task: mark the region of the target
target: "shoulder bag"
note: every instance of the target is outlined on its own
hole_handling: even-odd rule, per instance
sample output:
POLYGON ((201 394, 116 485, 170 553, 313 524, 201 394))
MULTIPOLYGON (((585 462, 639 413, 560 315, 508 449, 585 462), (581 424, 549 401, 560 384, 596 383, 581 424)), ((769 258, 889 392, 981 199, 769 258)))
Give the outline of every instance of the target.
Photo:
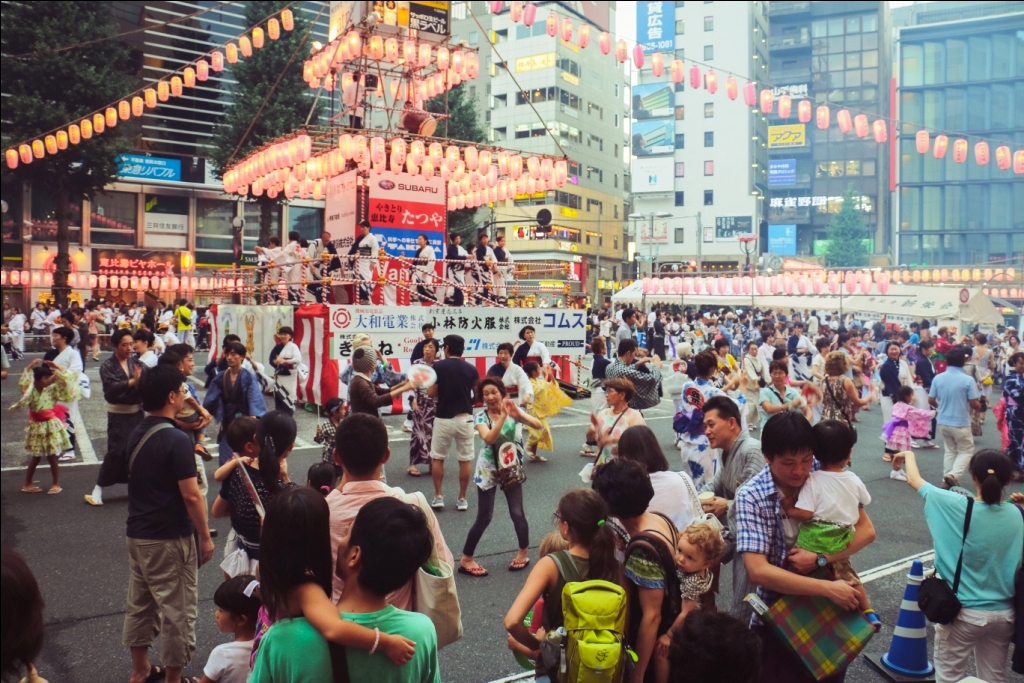
MULTIPOLYGON (((162 430, 171 428, 171 425, 165 422, 162 422, 148 429, 139 442, 130 454, 125 464, 125 468, 123 482, 128 482, 130 478, 132 466, 136 457, 146 443, 153 435, 162 430)), ((119 479, 119 483, 123 480, 119 479)))
POLYGON ((961 575, 964 547, 969 529, 974 503, 973 498, 968 498, 964 524, 962 545, 954 575, 952 589, 942 578, 935 574, 923 580, 918 590, 917 602, 920 609, 931 622, 946 625, 954 621, 962 609, 962 604, 957 597, 961 575))
MULTIPOLYGON (((508 490, 520 485, 526 481, 527 477, 525 470, 522 465, 522 459, 519 450, 519 444, 517 442, 512 444, 516 452, 516 456, 513 462, 507 465, 503 466, 501 458, 498 450, 493 443, 489 448, 492 457, 498 474, 499 487, 503 491, 508 490)), ((489 429, 494 427, 489 415, 485 414, 489 429)))
MULTIPOLYGON (((413 579, 413 611, 423 614, 431 619, 437 634, 437 648, 440 649, 459 640, 463 634, 461 611, 456 588, 455 577, 452 567, 438 557, 436 543, 431 532, 431 554, 426 564, 418 569, 413 579)), ((404 498, 405 502, 418 508, 425 516, 430 529, 433 515, 422 493, 416 492, 404 498)))

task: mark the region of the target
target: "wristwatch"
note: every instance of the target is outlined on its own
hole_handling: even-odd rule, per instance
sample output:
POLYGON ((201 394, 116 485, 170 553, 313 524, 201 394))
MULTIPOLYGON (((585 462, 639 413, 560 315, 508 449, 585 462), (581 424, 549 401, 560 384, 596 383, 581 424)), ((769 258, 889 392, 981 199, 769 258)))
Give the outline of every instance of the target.
POLYGON ((816 564, 819 568, 823 568, 828 565, 828 560, 824 554, 818 554, 816 560, 816 564))

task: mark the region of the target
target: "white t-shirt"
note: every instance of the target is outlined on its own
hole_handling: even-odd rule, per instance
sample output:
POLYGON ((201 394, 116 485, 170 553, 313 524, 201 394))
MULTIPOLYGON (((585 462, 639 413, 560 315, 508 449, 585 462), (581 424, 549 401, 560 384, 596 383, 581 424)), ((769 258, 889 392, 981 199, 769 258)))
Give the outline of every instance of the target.
POLYGON ((808 335, 813 337, 817 334, 819 325, 819 319, 815 316, 809 316, 807 324, 807 331, 808 335))
POLYGON ((206 665, 203 670, 204 675, 218 683, 245 683, 249 674, 249 660, 253 645, 253 640, 237 641, 222 644, 215 647, 210 654, 206 665))
POLYGON ((599 323, 600 331, 600 335, 607 339, 611 334, 611 326, 612 324, 610 319, 604 319, 599 323))
POLYGON ((694 487, 691 481, 688 487, 682 478, 689 476, 682 472, 656 472, 650 474, 650 479, 654 492, 654 496, 650 501, 648 509, 654 512, 659 512, 667 516, 675 525, 677 529, 682 530, 694 521, 695 503, 689 490, 694 487))
POLYGON ((158 356, 155 351, 151 348, 144 353, 139 359, 139 362, 147 367, 151 368, 156 366, 158 362, 158 356))
POLYGON ((853 471, 832 472, 821 470, 812 473, 800 491, 796 507, 805 510, 813 511, 816 519, 852 527, 859 519, 860 506, 867 506, 871 501, 871 497, 861 479, 853 471))

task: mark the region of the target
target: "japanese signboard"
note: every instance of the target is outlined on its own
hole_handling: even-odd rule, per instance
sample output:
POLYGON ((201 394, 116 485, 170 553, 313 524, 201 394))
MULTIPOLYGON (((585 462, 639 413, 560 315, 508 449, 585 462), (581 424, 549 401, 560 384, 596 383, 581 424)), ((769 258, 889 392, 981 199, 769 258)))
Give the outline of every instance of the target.
POLYGON ((160 277, 174 275, 178 265, 179 253, 128 249, 92 249, 92 271, 97 275, 117 276, 160 277))
POLYGON ((188 224, 188 216, 168 213, 157 213, 145 212, 144 215, 146 233, 154 233, 183 235, 187 234, 188 224))
POLYGON ((768 126, 768 149, 774 149, 797 147, 802 147, 806 145, 806 128, 805 124, 786 124, 788 125, 768 126))
POLYGON ((327 191, 325 202, 325 229, 337 243, 337 246, 346 250, 352 243, 356 235, 357 171, 353 170, 333 177, 328 180, 327 191))
POLYGON ((123 178, 178 182, 182 181, 181 159, 129 154, 117 156, 118 172, 118 177, 123 178))
POLYGON ((518 341, 518 333, 523 326, 532 325, 536 330, 536 340, 544 343, 553 356, 563 355, 578 356, 585 354, 586 311, 573 309, 462 308, 444 307, 370 306, 330 306, 331 358, 339 361, 351 358, 353 337, 360 333, 369 334, 375 346, 385 358, 404 359, 409 358, 416 343, 423 339, 421 326, 429 322, 435 326, 435 338, 441 339, 450 334, 457 334, 465 340, 465 357, 495 357, 498 344, 518 341))
POLYGON ((753 220, 751 216, 720 216, 715 218, 715 241, 727 241, 734 240, 741 236, 748 236, 753 235, 753 220))
POLYGON ((675 1, 642 1, 636 3, 637 19, 637 42, 641 44, 645 52, 665 50, 672 51, 675 47, 675 1))
POLYGON ((371 171, 369 179, 369 198, 368 217, 373 233, 383 240, 389 253, 400 253, 409 257, 416 256, 416 239, 419 234, 425 234, 439 256, 444 243, 447 211, 444 181, 438 176, 428 179, 418 176, 371 171))
POLYGON ((768 163, 768 185, 772 187, 782 187, 795 185, 796 181, 796 159, 770 159, 768 163))
POLYGON ((436 36, 448 36, 450 31, 450 1, 440 1, 422 0, 416 1, 377 1, 373 3, 373 9, 381 18, 382 25, 412 29, 436 36))
POLYGON ((551 52, 518 58, 515 61, 515 72, 519 73, 547 69, 555 66, 556 62, 556 52, 551 52))
POLYGON ((768 252, 780 255, 796 255, 797 239, 797 229, 795 224, 774 224, 768 226, 768 252))
POLYGON ((635 193, 668 193, 673 191, 675 186, 674 176, 675 164, 673 157, 658 157, 656 158, 638 158, 633 161, 631 166, 632 174, 632 188, 635 193))

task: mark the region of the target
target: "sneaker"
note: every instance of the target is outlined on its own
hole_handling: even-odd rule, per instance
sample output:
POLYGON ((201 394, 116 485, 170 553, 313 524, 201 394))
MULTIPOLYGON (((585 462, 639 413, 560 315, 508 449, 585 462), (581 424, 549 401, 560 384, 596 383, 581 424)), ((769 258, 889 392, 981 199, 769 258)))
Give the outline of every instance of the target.
POLYGON ((202 444, 196 444, 194 449, 195 453, 199 455, 203 461, 211 461, 213 456, 209 452, 206 447, 202 444))
POLYGON ((469 506, 467 499, 463 498, 458 498, 457 500, 456 507, 457 511, 467 511, 469 506))
POLYGON ((889 475, 890 479, 898 481, 905 482, 908 480, 907 475, 903 470, 891 470, 889 475))
POLYGON ((438 510, 444 510, 444 499, 442 495, 438 495, 433 498, 431 505, 432 508, 438 510))

